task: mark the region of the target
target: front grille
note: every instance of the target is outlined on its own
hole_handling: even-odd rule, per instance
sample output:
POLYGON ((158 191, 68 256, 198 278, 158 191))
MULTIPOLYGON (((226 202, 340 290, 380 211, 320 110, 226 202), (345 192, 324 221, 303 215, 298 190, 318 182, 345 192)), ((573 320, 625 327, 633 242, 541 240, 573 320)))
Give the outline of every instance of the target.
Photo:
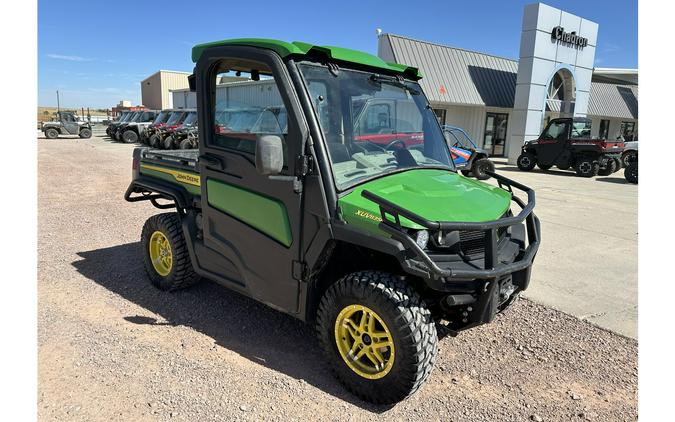
MULTIPOLYGON (((467 231, 460 231, 459 235, 460 241, 460 249, 463 254, 470 256, 484 255, 486 243, 486 231, 480 230, 469 230, 467 231)), ((497 234, 498 242, 507 234, 508 226, 497 228, 497 234)))
POLYGON ((485 248, 485 231, 479 230, 473 230, 471 231, 460 231, 459 238, 460 236, 460 249, 463 254, 470 256, 484 254, 485 248))

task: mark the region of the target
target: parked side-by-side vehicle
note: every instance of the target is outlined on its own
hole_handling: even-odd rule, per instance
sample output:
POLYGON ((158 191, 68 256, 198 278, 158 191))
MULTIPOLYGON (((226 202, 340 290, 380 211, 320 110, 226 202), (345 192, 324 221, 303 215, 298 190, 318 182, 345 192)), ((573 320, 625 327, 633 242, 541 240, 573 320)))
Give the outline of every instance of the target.
POLYGON ((573 168, 578 176, 589 177, 612 174, 621 168, 621 156, 624 146, 623 140, 614 141, 591 138, 591 120, 586 118, 557 118, 550 121, 538 139, 524 143, 521 154, 516 161, 520 170, 528 171, 533 169, 535 165, 546 171, 555 165, 562 170, 573 168))
POLYGON ((118 127, 123 124, 133 119, 138 115, 139 111, 126 111, 121 113, 118 119, 112 122, 108 125, 106 129, 106 133, 110 138, 114 139, 114 136, 118 127))
POLYGON ((153 134, 149 135, 147 142, 150 147, 155 148, 162 148, 167 137, 173 134, 176 129, 181 126, 188 117, 190 113, 196 111, 189 109, 179 109, 177 110, 173 110, 164 124, 157 125, 153 134))
MULTIPOLYGON (((198 149, 174 152, 138 147, 133 152, 132 179, 124 197, 129 202, 148 201, 167 212, 149 217, 141 232, 141 251, 149 280, 161 290, 180 290, 206 278, 314 325, 328 365, 349 391, 374 403, 394 403, 414 393, 427 379, 437 358, 439 331, 452 335, 492 321, 529 286, 531 270, 540 242, 540 223, 534 213, 535 193, 531 188, 493 172, 485 172, 495 180, 495 186, 458 174, 442 130, 418 82, 422 77, 416 68, 388 62, 369 54, 347 49, 264 39, 235 39, 200 45, 191 50, 195 68, 189 84, 197 93, 198 149), (416 136, 377 137, 359 131, 359 113, 367 102, 393 103, 387 114, 398 134, 412 127, 416 136), (238 113, 213 88, 222 76, 234 73, 248 78, 237 95, 256 118, 238 113)), ((370 125, 380 124, 380 113, 373 113, 370 125)))
POLYGON ((184 115, 179 124, 177 124, 175 128, 167 130, 166 136, 162 142, 162 148, 167 150, 178 149, 182 141, 187 138, 188 132, 195 129, 197 126, 197 110, 187 110, 184 115))
POLYGON ((42 122, 41 129, 47 139, 54 139, 61 135, 75 135, 81 138, 90 138, 92 135, 92 131, 90 121, 82 120, 73 112, 69 111, 60 111, 56 113, 56 121, 42 122))
POLYGON ((443 128, 455 166, 466 176, 473 176, 480 180, 484 180, 489 178, 488 172, 495 172, 495 165, 489 160, 487 151, 480 149, 468 134, 461 128, 449 125, 444 125, 443 128))
POLYGON ((150 137, 155 134, 159 127, 164 126, 174 110, 170 109, 166 109, 159 112, 151 124, 144 128, 140 135, 140 142, 147 145, 150 137))
POLYGON ((155 110, 145 110, 138 113, 130 119, 120 124, 114 131, 113 138, 118 141, 122 141, 128 143, 134 143, 139 141, 141 133, 148 127, 150 126, 157 116, 159 112, 155 110))

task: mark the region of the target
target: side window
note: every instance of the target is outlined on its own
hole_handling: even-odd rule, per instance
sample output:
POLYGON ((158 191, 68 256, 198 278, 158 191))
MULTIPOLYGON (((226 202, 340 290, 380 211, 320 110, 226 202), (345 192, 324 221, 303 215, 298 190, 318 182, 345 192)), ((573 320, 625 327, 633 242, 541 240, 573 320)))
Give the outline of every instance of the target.
POLYGON ((62 119, 66 122, 74 122, 74 119, 72 115, 70 114, 64 114, 64 119, 62 119))
POLYGON ((572 126, 571 138, 576 139, 586 139, 591 137, 591 122, 574 122, 572 126))
POLYGON ((269 68, 261 63, 239 60, 224 60, 214 75, 215 95, 212 104, 214 121, 212 146, 255 156, 256 140, 260 135, 271 134, 278 135, 282 138, 285 156, 284 166, 287 162, 286 138, 288 134, 287 112, 275 80, 269 68))
POLYGON ((543 139, 565 139, 567 135, 567 124, 563 122, 555 122, 550 124, 544 134, 543 139))

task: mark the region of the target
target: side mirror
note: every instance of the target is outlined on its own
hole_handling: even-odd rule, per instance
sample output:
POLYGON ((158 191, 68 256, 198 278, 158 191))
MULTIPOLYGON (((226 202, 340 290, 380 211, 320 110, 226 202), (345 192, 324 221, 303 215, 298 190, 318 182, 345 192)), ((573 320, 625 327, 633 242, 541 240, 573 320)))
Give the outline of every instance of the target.
POLYGON ((255 163, 257 172, 262 175, 271 175, 278 174, 282 171, 283 165, 283 149, 281 136, 276 135, 258 135, 256 141, 255 163))

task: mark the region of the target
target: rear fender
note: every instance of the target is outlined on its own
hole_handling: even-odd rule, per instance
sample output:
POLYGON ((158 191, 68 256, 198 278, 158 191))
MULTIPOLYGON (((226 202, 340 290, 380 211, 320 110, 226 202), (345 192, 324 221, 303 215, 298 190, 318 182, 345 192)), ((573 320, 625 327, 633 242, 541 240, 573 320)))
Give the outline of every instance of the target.
POLYGON ((162 209, 166 209, 175 207, 180 213, 184 210, 192 207, 192 196, 182 187, 147 177, 141 175, 133 180, 130 184, 124 196, 125 200, 129 202, 137 202, 145 200, 150 200, 155 207, 162 209), (173 201, 175 205, 167 204, 159 204, 156 199, 163 199, 173 201), (135 193, 141 195, 133 196, 135 193))

